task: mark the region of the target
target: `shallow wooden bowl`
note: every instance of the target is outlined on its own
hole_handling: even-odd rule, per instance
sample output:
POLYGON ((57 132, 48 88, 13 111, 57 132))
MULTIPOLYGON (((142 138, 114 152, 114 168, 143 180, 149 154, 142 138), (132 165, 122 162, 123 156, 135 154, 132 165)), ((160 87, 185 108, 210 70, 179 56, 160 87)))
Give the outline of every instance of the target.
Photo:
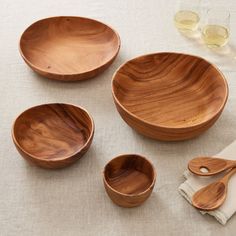
POLYGON ((113 159, 105 166, 103 174, 103 180, 106 191, 111 200, 118 205, 124 207, 133 207, 138 206, 144 202, 148 198, 152 192, 153 188, 155 184, 156 177, 156 173, 154 168, 152 164, 145 158, 139 155, 133 154, 128 154, 119 156, 113 159))
POLYGON ((13 125, 12 135, 15 146, 22 156, 27 160, 41 167, 54 169, 55 168, 60 168, 65 167, 73 163, 77 160, 87 151, 91 144, 94 132, 94 124, 92 119, 88 113, 82 108, 77 106, 66 104, 44 104, 28 109, 18 116, 13 125))
POLYGON ((120 47, 120 39, 118 34, 111 28, 105 24, 92 19, 79 17, 63 16, 58 17, 53 17, 40 20, 34 23, 25 30, 20 39, 20 53, 25 61, 33 70, 42 75, 49 78, 58 80, 71 81, 87 79, 95 76, 105 70, 113 61, 117 55, 120 47))
POLYGON ((124 120, 129 125, 143 135, 159 140, 172 141, 189 139, 199 135, 213 125, 220 115, 226 103, 228 96, 228 88, 226 80, 220 71, 213 65, 202 58, 190 55, 175 53, 157 53, 139 57, 129 61, 120 67, 114 75, 112 83, 113 96, 117 109, 124 120))

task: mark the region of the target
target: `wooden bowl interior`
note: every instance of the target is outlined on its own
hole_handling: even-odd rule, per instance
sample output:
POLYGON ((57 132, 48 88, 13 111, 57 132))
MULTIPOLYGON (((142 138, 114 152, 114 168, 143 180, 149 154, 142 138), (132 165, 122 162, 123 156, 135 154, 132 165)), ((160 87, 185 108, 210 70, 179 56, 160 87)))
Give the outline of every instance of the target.
POLYGON ((66 104, 48 104, 34 107, 22 113, 16 120, 13 129, 13 135, 18 147, 24 152, 31 156, 41 159, 58 159, 68 157, 75 154, 81 150, 90 138, 93 132, 93 122, 87 113, 83 110, 75 106, 66 104))
POLYGON ((30 26, 23 34, 20 41, 20 46, 21 52, 25 60, 34 67, 42 71, 55 74, 72 74, 83 73, 94 70, 110 61, 118 52, 119 48, 119 38, 115 32, 111 28, 104 24, 91 19, 76 17, 53 17, 38 21, 30 26))
POLYGON ((150 162, 143 158, 137 155, 126 155, 122 156, 116 158, 112 160, 107 164, 105 168, 104 175, 106 181, 109 186, 114 189, 118 192, 124 194, 132 194, 130 195, 142 193, 150 187, 154 180, 155 176, 154 170, 150 162))
POLYGON ((221 73, 210 63, 201 58, 193 56, 175 53, 160 53, 140 57, 132 60, 123 65, 117 72, 113 79, 113 92, 115 99, 122 108, 131 115, 148 123, 162 127, 179 128, 194 126, 205 122, 214 117, 223 107, 227 99, 227 84, 221 73))

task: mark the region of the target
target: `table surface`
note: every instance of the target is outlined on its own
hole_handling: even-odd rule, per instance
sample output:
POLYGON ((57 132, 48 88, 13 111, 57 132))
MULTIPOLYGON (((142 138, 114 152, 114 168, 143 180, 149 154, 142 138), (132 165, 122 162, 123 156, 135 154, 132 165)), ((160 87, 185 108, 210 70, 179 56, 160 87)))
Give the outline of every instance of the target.
POLYGON ((224 228, 210 216, 203 216, 186 202, 178 193, 178 187, 184 180, 182 175, 188 161, 195 156, 208 155, 214 155, 235 140, 236 134, 236 30, 234 25, 236 21, 236 4, 235 0, 216 2, 212 5, 220 4, 231 10, 231 36, 229 46, 221 51, 211 51, 204 46, 199 39, 189 39, 179 34, 173 24, 174 0, 118 0, 114 1, 108 0, 56 0, 19 0, 15 1, 1 0, 0 39, 0 101, 1 121, 0 125, 1 137, 0 162, 0 235, 145 235, 215 235, 235 235, 236 217, 232 218, 224 228), (125 124, 116 111, 111 94, 111 77, 116 69, 127 60, 142 54, 163 51, 174 51, 188 53, 201 56, 216 64, 222 71, 226 77, 229 85, 230 93, 227 105, 221 117, 211 129, 198 138, 188 141, 171 143, 152 140, 138 134, 125 124), (94 18, 109 24, 119 32, 122 43, 121 50, 117 58, 110 68, 97 78, 77 83, 65 83, 46 79, 37 75, 26 66, 18 52, 18 44, 19 38, 24 29, 36 20, 54 15, 76 15, 94 18), (71 103, 83 106, 90 112, 95 121, 96 129, 93 144, 86 155, 71 167, 56 171, 44 170, 28 164, 20 157, 11 140, 11 127, 16 116, 29 107, 40 103, 60 102, 71 103), (101 175, 105 163, 115 156, 123 153, 136 153, 143 154, 151 160, 156 168, 158 176, 156 185, 153 193, 146 203, 139 207, 131 209, 123 209, 113 204, 107 196, 104 190, 101 175))

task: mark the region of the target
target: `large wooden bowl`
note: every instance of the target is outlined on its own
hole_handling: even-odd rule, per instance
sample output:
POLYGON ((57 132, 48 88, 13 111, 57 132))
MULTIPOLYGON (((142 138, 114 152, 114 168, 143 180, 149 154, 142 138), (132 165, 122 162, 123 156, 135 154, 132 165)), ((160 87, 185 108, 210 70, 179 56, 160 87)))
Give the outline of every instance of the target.
POLYGON ((154 166, 145 158, 139 155, 135 154, 125 154, 117 157, 108 162, 104 169, 103 176, 103 180, 106 191, 108 195, 114 203, 120 206, 129 208, 141 205, 144 201, 148 199, 154 187, 156 179, 156 174, 154 166))
POLYGON ((13 125, 12 136, 16 148, 25 159, 41 167, 48 168, 58 168, 65 167, 73 163, 77 160, 87 151, 91 144, 94 132, 94 124, 92 119, 88 113, 83 108, 68 104, 44 104, 28 109, 18 116, 13 125))
POLYGON ((71 81, 87 79, 95 76, 105 70, 113 61, 119 52, 120 44, 119 35, 111 28, 105 24, 92 19, 79 17, 63 16, 58 17, 53 17, 40 20, 34 23, 25 30, 20 39, 20 53, 25 61, 33 70, 42 75, 49 78, 58 80, 71 81))
POLYGON ((220 71, 213 65, 202 58, 190 55, 175 53, 157 53, 139 57, 129 61, 120 67, 116 72, 112 81, 112 88, 114 101, 118 111, 125 122, 140 133, 144 135, 155 139, 167 141, 183 140, 192 138, 199 135, 213 125, 220 115, 226 103, 228 96, 228 88, 226 80, 220 71))

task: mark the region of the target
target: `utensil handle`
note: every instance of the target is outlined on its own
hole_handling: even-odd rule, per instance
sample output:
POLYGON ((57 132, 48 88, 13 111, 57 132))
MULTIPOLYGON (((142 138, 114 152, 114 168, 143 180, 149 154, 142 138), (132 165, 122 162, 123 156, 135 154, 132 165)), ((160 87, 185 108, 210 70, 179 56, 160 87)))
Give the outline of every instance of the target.
POLYGON ((236 167, 234 168, 227 173, 222 179, 221 182, 227 183, 232 176, 233 175, 236 173, 236 167))

